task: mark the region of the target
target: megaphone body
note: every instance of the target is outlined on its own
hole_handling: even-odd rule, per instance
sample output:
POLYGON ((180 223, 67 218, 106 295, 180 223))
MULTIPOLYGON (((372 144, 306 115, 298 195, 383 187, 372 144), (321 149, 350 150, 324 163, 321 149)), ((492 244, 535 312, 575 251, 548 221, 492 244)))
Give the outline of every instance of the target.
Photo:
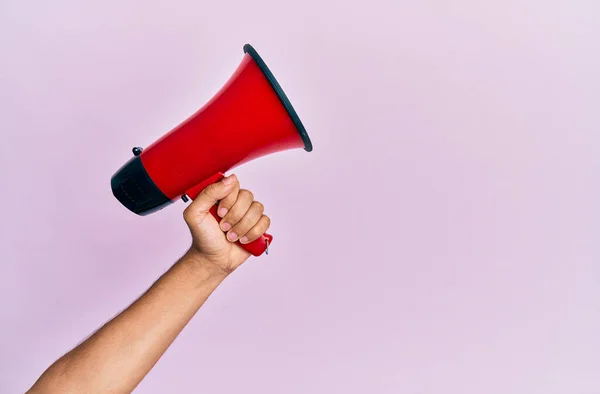
MULTIPOLYGON (((189 198, 193 199, 208 185, 220 180, 225 172, 251 160, 276 152, 303 147, 308 152, 312 151, 312 143, 301 121, 281 87, 265 63, 251 45, 247 44, 244 48, 244 56, 241 63, 225 85, 200 109, 172 130, 144 149, 137 147, 133 148, 134 156, 114 174, 111 180, 113 195, 130 211, 143 216, 157 211, 181 198, 185 201, 189 198)), ((239 245, 257 256, 263 253, 272 241, 272 236, 266 234, 252 243, 239 245)), ((215 206, 210 212, 219 221, 215 206)))

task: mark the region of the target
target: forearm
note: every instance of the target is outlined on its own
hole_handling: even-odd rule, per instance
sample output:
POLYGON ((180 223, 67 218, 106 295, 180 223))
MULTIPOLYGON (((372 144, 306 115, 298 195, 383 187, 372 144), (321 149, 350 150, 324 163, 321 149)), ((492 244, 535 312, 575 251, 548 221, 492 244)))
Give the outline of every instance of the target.
POLYGON ((226 274, 217 268, 204 262, 194 254, 188 253, 168 270, 153 286, 129 307, 74 349, 61 358, 46 371, 30 391, 30 393, 130 393, 150 370, 214 290, 225 279, 226 274))

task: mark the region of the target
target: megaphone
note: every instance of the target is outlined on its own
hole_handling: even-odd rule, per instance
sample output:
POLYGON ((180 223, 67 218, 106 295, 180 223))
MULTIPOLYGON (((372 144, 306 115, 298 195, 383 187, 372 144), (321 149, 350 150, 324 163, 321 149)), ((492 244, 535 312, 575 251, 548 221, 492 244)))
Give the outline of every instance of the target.
MULTIPOLYGON (((222 179, 227 171, 251 160, 276 152, 303 147, 308 152, 312 151, 312 143, 301 121, 281 87, 263 60, 250 44, 245 44, 243 60, 224 86, 201 108, 173 129, 146 148, 134 147, 132 151, 133 155, 111 178, 111 186, 114 197, 131 212, 143 216, 157 211, 182 198, 185 202, 195 198, 207 186, 222 179)), ((272 240, 271 234, 266 234, 250 244, 238 244, 257 257, 267 250, 272 240)), ((210 212, 219 221, 216 204, 210 212)))

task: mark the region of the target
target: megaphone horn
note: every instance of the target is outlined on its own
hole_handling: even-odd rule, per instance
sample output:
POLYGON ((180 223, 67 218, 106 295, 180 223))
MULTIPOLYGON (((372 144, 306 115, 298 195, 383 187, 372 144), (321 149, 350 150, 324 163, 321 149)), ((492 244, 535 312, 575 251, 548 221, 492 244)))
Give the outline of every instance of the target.
MULTIPOLYGON (((225 172, 244 163, 265 155, 290 149, 303 148, 308 152, 312 151, 312 143, 302 123, 283 90, 263 60, 250 44, 245 44, 243 60, 224 86, 200 109, 173 129, 146 148, 133 147, 133 157, 112 176, 111 185, 114 196, 130 211, 143 216, 158 211, 181 197, 185 201, 193 199, 207 186, 222 179, 225 172)), ((252 243, 239 245, 256 256, 261 255, 272 241, 272 235, 266 234, 252 243)), ((220 222, 215 205, 210 213, 220 222)))

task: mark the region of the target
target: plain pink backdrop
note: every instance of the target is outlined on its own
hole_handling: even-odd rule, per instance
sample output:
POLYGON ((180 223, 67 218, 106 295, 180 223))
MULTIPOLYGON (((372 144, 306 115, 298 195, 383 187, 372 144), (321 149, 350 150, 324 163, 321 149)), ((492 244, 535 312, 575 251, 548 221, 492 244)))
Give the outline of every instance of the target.
POLYGON ((0 168, 1 180, 0 393, 24 392, 49 364, 133 301, 186 250, 190 241, 180 203, 144 219, 127 212, 111 195, 109 177, 130 155, 131 146, 146 146, 192 113, 211 97, 241 62, 243 44, 252 43, 279 79, 312 136, 315 152, 289 151, 252 162, 235 172, 267 207, 275 240, 271 255, 250 261, 221 286, 135 392, 139 393, 317 393, 596 394, 600 392, 600 185, 600 5, 596 0, 422 1, 266 1, 201 2, 156 0, 52 1, 3 0, 0 4, 0 168))

